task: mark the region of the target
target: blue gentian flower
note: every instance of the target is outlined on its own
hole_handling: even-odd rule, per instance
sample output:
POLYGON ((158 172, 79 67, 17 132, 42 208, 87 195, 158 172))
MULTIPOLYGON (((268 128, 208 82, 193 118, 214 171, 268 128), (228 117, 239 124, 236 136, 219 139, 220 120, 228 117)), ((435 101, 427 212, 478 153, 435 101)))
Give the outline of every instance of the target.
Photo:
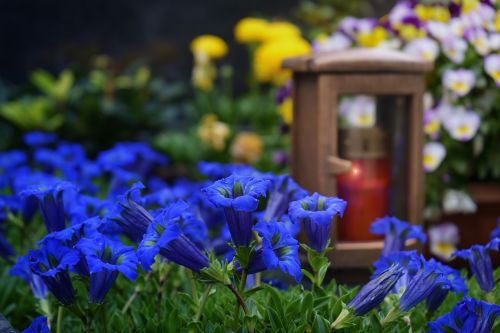
POLYGON ((381 256, 373 265, 374 271, 371 278, 373 279, 379 275, 384 271, 393 265, 397 264, 401 266, 403 272, 400 278, 395 285, 393 292, 398 293, 405 289, 413 276, 417 273, 421 266, 421 258, 414 249, 413 251, 400 251, 392 253, 387 256, 381 256))
POLYGON ((374 278, 373 278, 365 285, 361 289, 353 299, 349 302, 348 306, 354 309, 354 313, 358 316, 363 315, 379 305, 384 299, 393 289, 395 285, 403 273, 403 270, 401 266, 397 264, 393 264, 374 278))
POLYGON ((182 230, 182 214, 188 209, 188 205, 184 202, 180 201, 169 206, 160 214, 159 214, 148 227, 143 239, 138 248, 137 254, 144 268, 149 270, 154 261, 154 257, 159 254, 171 261, 197 272, 204 268, 208 267, 209 261, 207 257, 198 247, 194 242, 190 240, 182 230))
POLYGON ((144 188, 143 184, 137 181, 124 195, 119 197, 117 213, 113 215, 110 219, 118 224, 122 228, 125 235, 133 241, 137 243, 142 240, 143 236, 154 217, 143 207, 137 202, 140 201, 140 190, 144 188))
POLYGON ((474 245, 468 249, 455 251, 453 255, 460 258, 468 260, 469 266, 479 285, 484 292, 489 292, 494 288, 492 263, 489 251, 497 251, 500 243, 500 238, 495 238, 485 245, 474 245))
POLYGON ((487 333, 492 332, 493 326, 497 317, 500 316, 500 306, 469 298, 466 298, 455 305, 450 312, 438 318, 434 321, 429 323, 429 333, 456 332, 487 333))
POLYGON ((291 202, 289 206, 289 215, 294 223, 299 223, 303 222, 305 232, 309 240, 309 246, 318 252, 322 252, 325 248, 330 238, 331 230, 333 219, 337 214, 342 218, 346 206, 346 202, 336 197, 326 197, 315 193, 311 195, 300 200, 291 202))
POLYGON ((448 266, 435 261, 433 258, 429 260, 436 263, 436 269, 439 271, 448 279, 449 283, 434 287, 434 290, 432 290, 426 300, 426 305, 429 312, 433 312, 438 309, 445 299, 449 292, 460 293, 467 294, 467 287, 465 282, 458 271, 448 266))
POLYGON ((264 219, 269 220, 274 218, 278 218, 287 213, 288 207, 290 202, 302 199, 309 194, 303 189, 288 175, 282 175, 274 177, 270 195, 264 214, 264 219))
POLYGON ((37 131, 33 131, 33 132, 26 133, 23 138, 23 139, 25 143, 26 144, 31 147, 38 147, 45 146, 49 144, 54 143, 57 139, 57 135, 54 133, 37 131))
POLYGON ((99 154, 97 161, 106 171, 116 172, 118 170, 122 170, 131 172, 143 177, 147 177, 153 168, 158 165, 165 165, 169 160, 163 155, 155 151, 147 144, 139 142, 123 142, 121 143, 117 143, 114 147, 99 154))
POLYGON ((405 246, 405 241, 409 239, 416 239, 424 244, 426 240, 426 236, 421 226, 416 226, 404 221, 399 220, 395 217, 387 216, 383 218, 380 218, 373 222, 370 228, 371 233, 385 236, 384 245, 382 251, 382 255, 387 255, 391 253, 404 250, 405 246))
POLYGON ((0 257, 7 259, 8 258, 15 256, 15 251, 14 249, 3 235, 0 232, 0 257))
POLYGON ((131 281, 135 280, 137 276, 135 270, 138 264, 138 260, 133 247, 123 245, 119 242, 112 241, 102 235, 91 238, 85 238, 79 241, 76 248, 83 253, 89 269, 90 277, 89 295, 92 303, 97 304, 102 303, 107 293, 114 283, 119 273, 121 273, 131 281))
POLYGON ((30 266, 32 273, 40 276, 48 288, 57 299, 64 305, 69 305, 73 303, 75 299, 75 292, 72 285, 68 271, 70 269, 77 264, 80 259, 78 252, 63 245, 60 241, 54 240, 47 240, 39 250, 33 250, 29 252, 30 266))
POLYGON ((236 164, 224 163, 212 162, 200 161, 197 165, 199 172, 213 181, 228 177, 234 174, 249 176, 255 176, 256 172, 251 166, 243 164, 236 164))
POLYGON ((284 272, 292 276, 298 283, 302 277, 298 255, 299 245, 298 241, 291 236, 283 223, 272 220, 269 221, 261 221, 256 224, 254 229, 262 238, 262 246, 256 250, 249 265, 248 270, 250 274, 272 269, 279 268, 284 272))
MULTIPOLYGON (((451 279, 441 268, 436 261, 426 261, 422 256, 421 261, 421 266, 418 272, 410 280, 406 289, 400 299, 400 306, 403 311, 408 311, 422 301, 431 298, 431 305, 433 305, 432 300, 434 298, 432 294, 436 292, 440 294, 442 288, 449 290, 452 288, 451 279)), ((439 300, 439 296, 435 298, 439 300)))
POLYGON ((30 268, 29 257, 27 256, 19 256, 16 263, 10 270, 10 275, 20 277, 26 281, 29 285, 35 297, 42 300, 46 298, 48 292, 47 287, 39 275, 33 274, 30 268))
MULTIPOLYGON (((103 225, 102 221, 98 216, 92 218, 80 223, 72 225, 66 229, 56 232, 52 232, 40 240, 37 244, 39 246, 43 246, 43 244, 49 240, 57 240, 67 247, 72 248, 83 238, 93 237, 100 234, 99 232, 103 225)), ((80 260, 71 270, 82 276, 89 276, 89 269, 87 263, 84 259, 84 255, 79 252, 80 260)))
POLYGON ((33 320, 29 327, 22 331, 21 333, 50 333, 50 331, 48 327, 48 321, 47 317, 43 316, 39 316, 34 319, 33 320))
POLYGON ((9 174, 7 172, 19 167, 20 165, 25 164, 27 160, 27 156, 26 153, 20 150, 11 150, 4 152, 0 153, 0 170, 3 171, 4 175, 5 175, 9 174))
POLYGON ((265 197, 270 185, 270 181, 266 179, 257 178, 250 176, 243 176, 233 175, 216 182, 202 190, 213 204, 224 209, 225 216, 227 221, 233 242, 237 246, 248 246, 252 239, 252 212, 256 211, 259 203, 259 198, 265 197))
POLYGON ((46 186, 42 185, 30 187, 22 192, 21 195, 26 198, 32 196, 36 197, 38 200, 43 219, 48 232, 58 231, 65 228, 65 216, 63 196, 64 192, 67 191, 76 190, 75 186, 68 182, 61 182, 52 186, 46 186))

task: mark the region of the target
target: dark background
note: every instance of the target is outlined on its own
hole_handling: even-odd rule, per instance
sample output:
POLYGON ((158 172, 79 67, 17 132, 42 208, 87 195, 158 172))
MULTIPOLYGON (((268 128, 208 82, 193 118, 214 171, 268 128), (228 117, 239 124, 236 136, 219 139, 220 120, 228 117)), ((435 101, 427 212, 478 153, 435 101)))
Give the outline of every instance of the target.
MULTIPOLYGON (((138 60, 143 60, 152 66, 156 73, 170 79, 185 79, 189 76, 192 62, 188 44, 192 38, 200 34, 215 34, 222 37, 231 44, 231 53, 227 60, 237 67, 246 65, 245 52, 242 47, 233 47, 233 26, 240 18, 257 14, 272 18, 294 18, 294 11, 300 1, 253 0, 249 1, 233 0, 185 0, 179 1, 165 0, 0 0, 0 79, 10 83, 21 83, 25 81, 29 72, 38 68, 44 68, 56 73, 66 67, 86 67, 95 54, 105 54, 112 57, 115 66, 119 68, 138 60)), ((368 15, 383 16, 395 1, 391 0, 348 0, 360 2, 368 15)))

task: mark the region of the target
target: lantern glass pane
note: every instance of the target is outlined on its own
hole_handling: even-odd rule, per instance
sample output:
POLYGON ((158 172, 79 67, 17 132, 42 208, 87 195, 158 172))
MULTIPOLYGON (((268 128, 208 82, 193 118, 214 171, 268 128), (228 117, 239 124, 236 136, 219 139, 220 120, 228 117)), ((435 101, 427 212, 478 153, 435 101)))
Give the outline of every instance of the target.
POLYGON ((338 149, 339 157, 352 162, 352 167, 347 171, 337 176, 337 191, 340 197, 348 201, 347 209, 343 220, 339 227, 339 236, 340 240, 359 241, 373 240, 378 238, 369 232, 369 225, 377 218, 389 215, 395 216, 403 220, 408 218, 408 188, 409 132, 410 100, 407 96, 371 95, 348 95, 340 97, 338 108, 338 149))

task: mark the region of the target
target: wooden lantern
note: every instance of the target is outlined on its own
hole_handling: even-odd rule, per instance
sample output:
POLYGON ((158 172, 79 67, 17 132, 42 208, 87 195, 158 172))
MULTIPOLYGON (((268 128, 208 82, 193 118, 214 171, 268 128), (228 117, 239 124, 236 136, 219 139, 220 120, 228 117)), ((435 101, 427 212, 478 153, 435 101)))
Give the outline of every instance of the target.
MULTIPOLYGON (((330 196, 338 195, 342 197, 340 187, 351 172, 353 177, 367 170, 358 170, 355 160, 366 161, 370 165, 375 161, 385 161, 387 184, 380 190, 371 188, 363 192, 360 186, 370 186, 368 181, 357 183, 346 183, 354 189, 348 199, 348 208, 342 221, 335 221, 331 239, 335 249, 331 253, 333 268, 364 268, 370 266, 379 256, 384 242, 380 239, 355 239, 357 235, 368 235, 368 225, 358 229, 357 233, 345 239, 339 236, 339 225, 351 216, 354 221, 373 206, 385 206, 385 214, 380 210, 380 215, 392 215, 415 224, 422 224, 423 196, 423 178, 422 155, 424 137, 423 126, 423 98, 425 87, 425 74, 432 69, 432 64, 417 57, 396 51, 376 49, 352 49, 347 51, 320 53, 303 57, 288 59, 284 62, 284 67, 293 70, 293 85, 294 119, 292 131, 292 173, 295 180, 306 189, 330 196), (368 96, 375 111, 367 121, 363 118, 362 126, 343 128, 344 121, 338 117, 341 111, 350 118, 350 110, 340 110, 339 103, 359 95, 368 96), (384 204, 355 206, 363 197, 368 192, 375 201, 384 204)), ((368 117, 361 113, 359 117, 368 117)))

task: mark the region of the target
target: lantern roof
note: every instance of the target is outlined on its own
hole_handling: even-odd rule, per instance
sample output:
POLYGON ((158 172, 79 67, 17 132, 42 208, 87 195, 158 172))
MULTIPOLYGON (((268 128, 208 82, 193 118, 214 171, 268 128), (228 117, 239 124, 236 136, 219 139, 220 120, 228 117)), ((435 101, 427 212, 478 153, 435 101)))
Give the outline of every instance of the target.
POLYGON ((417 56, 393 50, 370 48, 353 48, 342 51, 320 52, 310 55, 286 59, 283 63, 283 67, 300 72, 339 72, 344 73, 349 72, 353 73, 366 72, 387 72, 410 73, 424 73, 433 69, 433 62, 423 60, 417 56))

